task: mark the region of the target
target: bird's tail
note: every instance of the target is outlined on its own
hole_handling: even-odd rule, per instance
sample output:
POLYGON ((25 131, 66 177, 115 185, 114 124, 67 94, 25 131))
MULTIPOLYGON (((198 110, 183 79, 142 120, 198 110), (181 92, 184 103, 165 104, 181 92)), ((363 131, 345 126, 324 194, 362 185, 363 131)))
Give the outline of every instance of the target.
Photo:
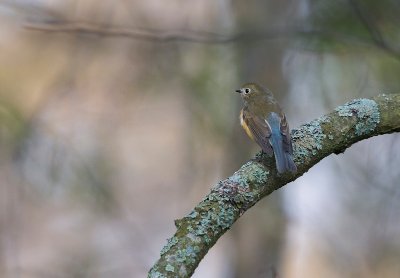
POLYGON ((287 171, 294 172, 297 170, 296 165, 295 165, 291 154, 288 152, 284 150, 283 141, 283 136, 280 131, 281 130, 277 129, 272 128, 272 131, 271 136, 269 140, 271 145, 273 149, 276 162, 276 166, 279 173, 283 173, 287 171))

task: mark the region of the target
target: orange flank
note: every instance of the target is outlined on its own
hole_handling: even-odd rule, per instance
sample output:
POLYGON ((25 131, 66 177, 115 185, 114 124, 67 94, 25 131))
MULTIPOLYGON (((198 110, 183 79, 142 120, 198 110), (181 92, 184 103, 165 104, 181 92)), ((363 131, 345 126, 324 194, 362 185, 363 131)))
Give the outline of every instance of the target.
POLYGON ((245 121, 243 117, 243 108, 240 112, 240 123, 243 128, 248 136, 253 140, 254 140, 253 134, 252 133, 245 121))

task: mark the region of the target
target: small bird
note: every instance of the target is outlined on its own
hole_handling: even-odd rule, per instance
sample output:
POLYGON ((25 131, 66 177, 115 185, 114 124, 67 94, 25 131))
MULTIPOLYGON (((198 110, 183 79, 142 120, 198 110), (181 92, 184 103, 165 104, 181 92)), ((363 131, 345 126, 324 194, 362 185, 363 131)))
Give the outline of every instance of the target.
POLYGON ((277 170, 280 174, 289 171, 295 173, 297 169, 292 157, 293 151, 289 127, 284 113, 270 91, 255 83, 247 83, 240 89, 235 91, 241 95, 244 102, 244 106, 241 111, 240 116, 240 122, 247 135, 259 145, 265 153, 271 156, 274 154, 276 163, 277 170))

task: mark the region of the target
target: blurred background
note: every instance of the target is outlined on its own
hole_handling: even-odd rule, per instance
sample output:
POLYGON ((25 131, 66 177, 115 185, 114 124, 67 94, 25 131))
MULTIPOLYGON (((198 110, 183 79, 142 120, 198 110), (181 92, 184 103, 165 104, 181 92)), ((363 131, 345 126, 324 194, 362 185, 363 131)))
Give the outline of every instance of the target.
MULTIPOLYGON (((166 241, 175 231, 173 220, 184 216, 208 193, 212 185, 230 175, 260 150, 241 130, 238 119, 241 101, 235 91, 243 82, 256 81, 270 88, 280 102, 293 129, 354 98, 369 97, 382 93, 399 93, 400 83, 400 2, 395 0, 245 1, 212 0, 194 1, 173 0, 167 1, 20 0, 0 2, 0 277, 145 277, 166 241)), ((399 186, 400 138, 397 133, 369 139, 353 146, 344 153, 326 158, 299 179, 269 196, 247 212, 206 256, 193 277, 400 277, 400 190, 399 186)))

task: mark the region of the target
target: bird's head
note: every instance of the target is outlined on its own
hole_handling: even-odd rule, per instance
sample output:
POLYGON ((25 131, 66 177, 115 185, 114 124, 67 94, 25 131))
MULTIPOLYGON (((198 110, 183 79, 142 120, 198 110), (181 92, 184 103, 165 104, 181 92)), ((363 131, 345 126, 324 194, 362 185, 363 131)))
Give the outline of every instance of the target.
POLYGON ((257 99, 264 96, 267 92, 267 90, 266 90, 259 85, 254 83, 246 83, 239 89, 235 91, 238 93, 239 93, 244 101, 248 101, 252 99, 257 99))

